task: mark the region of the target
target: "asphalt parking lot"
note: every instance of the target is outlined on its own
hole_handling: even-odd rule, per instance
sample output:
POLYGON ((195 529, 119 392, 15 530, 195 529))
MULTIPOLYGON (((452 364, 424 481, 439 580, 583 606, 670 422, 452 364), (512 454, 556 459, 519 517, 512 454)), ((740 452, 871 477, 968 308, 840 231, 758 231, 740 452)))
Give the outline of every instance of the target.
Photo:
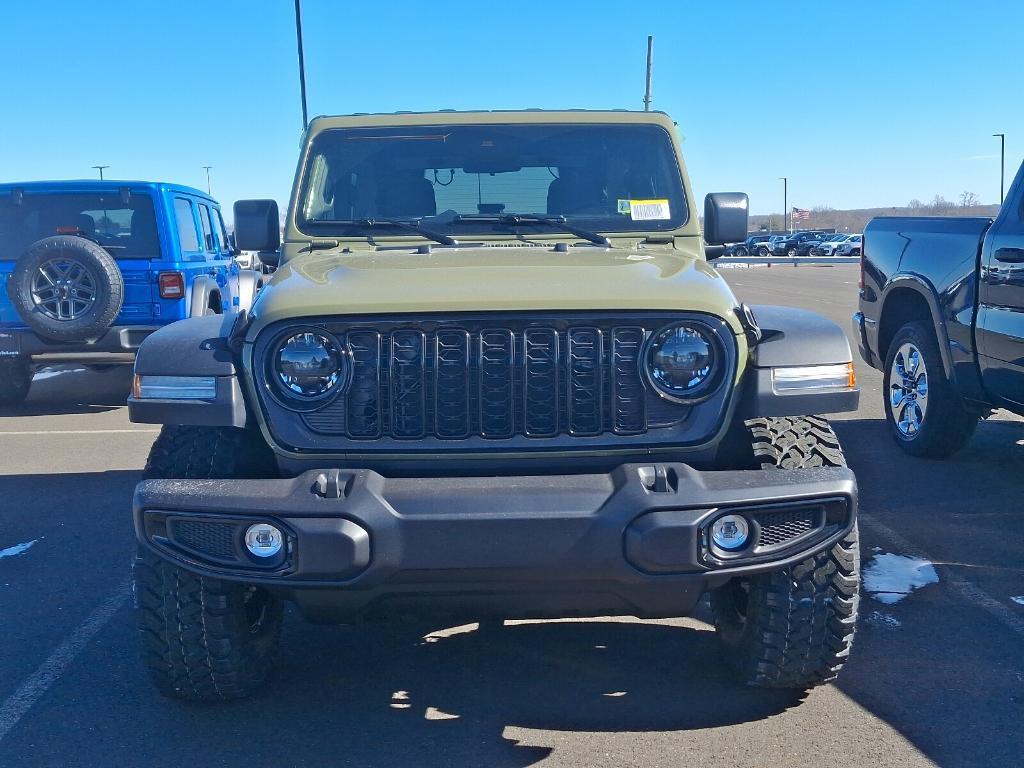
MULTIPOLYGON (((517 623, 485 632, 440 626, 338 628, 312 626, 290 616, 272 691, 248 701, 219 706, 189 706, 160 699, 149 686, 138 663, 126 576, 132 548, 128 501, 156 431, 129 423, 124 406, 129 370, 44 372, 25 406, 0 416, 0 766, 31 766, 569 766, 1020 765, 1024 749, 1024 513, 1020 507, 1024 459, 1024 424, 1003 412, 983 423, 968 448, 944 463, 907 458, 890 441, 882 417, 879 374, 857 361, 863 406, 835 423, 860 484, 864 563, 892 554, 930 561, 939 579, 895 602, 885 593, 865 596, 853 658, 839 682, 802 696, 737 688, 716 657, 714 635, 702 618, 662 622, 610 621, 517 623)), ((792 304, 819 311, 847 328, 856 299, 855 266, 733 269, 722 272, 747 303, 792 304)))

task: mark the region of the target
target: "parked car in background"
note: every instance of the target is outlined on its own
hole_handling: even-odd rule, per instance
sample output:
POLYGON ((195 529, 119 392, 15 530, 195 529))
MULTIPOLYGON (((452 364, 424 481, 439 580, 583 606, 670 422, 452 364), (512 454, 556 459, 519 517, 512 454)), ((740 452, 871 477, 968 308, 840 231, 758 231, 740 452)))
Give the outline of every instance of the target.
POLYGON ((872 220, 865 229, 859 311, 854 316, 854 331, 863 359, 884 374, 883 403, 892 437, 903 450, 914 456, 944 457, 954 453, 970 439, 979 420, 999 407, 1024 416, 1024 169, 1022 165, 996 218, 879 217, 872 220))
POLYGON ((771 238, 770 234, 752 234, 752 236, 743 242, 743 249, 746 251, 745 256, 761 256, 760 250, 761 246, 767 242, 771 238))
POLYGON ((766 241, 758 245, 755 250, 755 254, 758 256, 765 257, 777 254, 776 253, 776 247, 778 243, 786 239, 789 235, 773 235, 766 241))
POLYGON ((76 362, 90 366, 131 361, 142 340, 162 326, 186 317, 237 311, 249 306, 261 280, 255 272, 241 270, 234 260, 234 248, 226 233, 218 202, 197 189, 165 183, 137 181, 87 180, 0 184, 0 279, 7 287, 0 295, 0 405, 17 404, 27 396, 35 366, 48 362, 76 362))
POLYGON ((842 243, 837 247, 834 255, 839 256, 860 256, 862 248, 863 235, 859 234, 854 234, 847 240, 842 243))
POLYGON ((812 231, 800 231, 784 237, 776 241, 773 246, 773 255, 792 257, 803 256, 807 255, 807 251, 812 244, 819 242, 823 233, 812 231))
POLYGON ((810 248, 809 255, 819 257, 833 256, 839 245, 848 240, 854 236, 847 233, 836 233, 817 243, 810 248))

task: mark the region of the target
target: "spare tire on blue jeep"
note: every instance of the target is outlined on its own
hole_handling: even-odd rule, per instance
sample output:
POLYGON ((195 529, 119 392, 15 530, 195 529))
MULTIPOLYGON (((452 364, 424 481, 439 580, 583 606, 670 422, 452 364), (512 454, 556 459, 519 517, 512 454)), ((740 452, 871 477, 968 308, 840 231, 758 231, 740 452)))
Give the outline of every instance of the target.
POLYGON ((20 318, 41 337, 50 341, 65 342, 93 341, 101 337, 112 324, 121 310, 124 294, 124 281, 114 258, 101 246, 82 236, 55 236, 41 239, 32 244, 17 261, 7 287, 9 297, 20 318))

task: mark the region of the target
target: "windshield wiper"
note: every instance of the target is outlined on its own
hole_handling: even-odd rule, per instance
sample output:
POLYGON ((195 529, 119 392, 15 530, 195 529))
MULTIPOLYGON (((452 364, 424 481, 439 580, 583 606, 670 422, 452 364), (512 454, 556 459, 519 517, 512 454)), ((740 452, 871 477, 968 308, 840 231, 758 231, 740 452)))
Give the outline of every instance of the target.
POLYGON ((564 230, 594 244, 606 247, 611 247, 611 242, 606 236, 569 224, 565 216, 541 216, 530 214, 511 214, 499 215, 477 214, 465 214, 454 217, 453 222, 491 222, 511 226, 517 226, 522 224, 547 226, 564 230))
POLYGON ((459 244, 457 240, 447 235, 423 228, 418 222, 386 218, 370 218, 359 220, 338 222, 342 223, 371 228, 378 226, 390 226, 414 233, 433 241, 448 246, 455 246, 459 244))

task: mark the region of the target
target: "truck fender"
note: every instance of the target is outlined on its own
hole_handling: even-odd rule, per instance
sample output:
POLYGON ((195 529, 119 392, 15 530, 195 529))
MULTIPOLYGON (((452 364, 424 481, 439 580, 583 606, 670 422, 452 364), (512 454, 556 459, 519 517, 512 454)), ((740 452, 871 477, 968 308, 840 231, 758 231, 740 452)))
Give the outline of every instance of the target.
POLYGON ((164 399, 141 396, 141 390, 135 386, 128 402, 130 420, 139 423, 245 427, 248 421, 246 405, 233 354, 229 346, 229 339, 235 322, 245 322, 246 312, 190 318, 165 326, 148 337, 138 348, 134 369, 136 383, 146 383, 146 377, 194 377, 198 379, 213 380, 215 396, 208 399, 164 399))
MULTIPOLYGON (((215 293, 218 297, 221 293, 220 287, 214 278, 209 276, 204 275, 195 278, 192 283, 190 294, 190 310, 189 314, 190 318, 200 317, 204 316, 209 305, 210 299, 215 293)), ((220 307, 219 302, 216 306, 220 307)))
POLYGON ((243 269, 238 271, 237 280, 237 288, 236 293, 237 301, 237 305, 233 307, 234 311, 250 311, 256 296, 263 286, 264 276, 255 270, 243 269))
POLYGON ((881 310, 878 317, 878 328, 877 355, 880 359, 880 365, 884 365, 887 350, 881 350, 881 327, 888 308, 890 308, 889 301, 893 292, 900 289, 909 289, 921 296, 927 304, 931 317, 931 325, 935 332, 945 375, 952 378, 953 368, 947 331, 937 299, 938 293, 934 286, 923 277, 912 274, 900 274, 892 279, 883 289, 881 299, 881 310))
POLYGON ((760 334, 760 340, 751 348, 741 411, 745 418, 772 416, 794 416, 856 411, 859 403, 859 388, 840 391, 809 391, 779 394, 774 391, 772 369, 852 363, 852 353, 847 336, 840 326, 813 312, 796 308, 766 305, 753 305, 748 308, 760 334))

